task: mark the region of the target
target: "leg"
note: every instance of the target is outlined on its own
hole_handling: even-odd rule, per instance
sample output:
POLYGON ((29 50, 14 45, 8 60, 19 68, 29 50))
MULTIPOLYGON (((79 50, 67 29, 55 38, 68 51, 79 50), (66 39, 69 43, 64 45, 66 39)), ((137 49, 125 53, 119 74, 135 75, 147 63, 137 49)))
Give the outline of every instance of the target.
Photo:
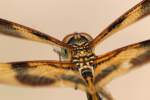
POLYGON ((52 50, 59 55, 59 61, 61 61, 61 52, 59 50, 55 49, 52 50))

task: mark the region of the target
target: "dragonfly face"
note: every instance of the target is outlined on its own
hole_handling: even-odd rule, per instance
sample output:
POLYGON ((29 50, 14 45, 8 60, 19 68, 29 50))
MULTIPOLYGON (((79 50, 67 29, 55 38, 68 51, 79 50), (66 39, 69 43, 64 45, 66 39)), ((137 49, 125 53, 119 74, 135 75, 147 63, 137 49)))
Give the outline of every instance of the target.
POLYGON ((71 54, 72 62, 79 68, 77 69, 81 72, 80 73, 84 78, 89 77, 93 77, 93 67, 95 66, 94 63, 93 63, 96 57, 94 53, 92 48, 90 47, 89 43, 92 39, 92 37, 85 33, 75 33, 71 34, 65 37, 63 41, 68 44, 72 46, 73 48, 72 52, 71 50, 71 54))

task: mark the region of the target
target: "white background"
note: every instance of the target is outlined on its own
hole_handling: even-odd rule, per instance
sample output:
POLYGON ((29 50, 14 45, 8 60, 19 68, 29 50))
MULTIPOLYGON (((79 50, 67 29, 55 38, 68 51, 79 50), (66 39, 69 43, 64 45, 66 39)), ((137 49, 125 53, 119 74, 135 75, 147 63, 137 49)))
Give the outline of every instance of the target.
MULTIPOLYGON (((95 37, 99 33, 108 25, 127 10, 142 0, 0 0, 0 17, 6 19, 31 27, 46 33, 57 38, 61 40, 68 34, 74 32, 86 32, 95 37)), ((150 100, 150 76, 150 67, 147 65, 140 69, 134 71, 116 79, 111 82, 107 87, 112 93, 116 100, 150 100)), ((42 60, 49 59, 57 59, 58 57, 52 50, 51 46, 43 44, 4 36, 0 36, 0 61, 4 62, 11 61, 31 60, 35 60, 42 59, 42 60)), ((0 100, 86 100, 86 97, 84 93, 80 91, 76 91, 72 89, 64 88, 36 88, 38 89, 15 87, 3 85, 0 85, 0 100)), ((96 48, 96 54, 100 54, 114 49, 120 47, 133 43, 148 39, 150 39, 150 17, 147 17, 139 22, 112 36, 96 48)))

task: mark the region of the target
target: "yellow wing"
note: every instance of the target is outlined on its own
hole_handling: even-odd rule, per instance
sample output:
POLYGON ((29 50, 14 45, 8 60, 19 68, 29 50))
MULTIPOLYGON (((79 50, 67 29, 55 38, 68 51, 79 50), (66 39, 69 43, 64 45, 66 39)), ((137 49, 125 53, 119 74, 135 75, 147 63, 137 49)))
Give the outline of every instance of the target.
POLYGON ((99 89, 106 85, 109 82, 116 77, 132 70, 133 69, 138 68, 144 64, 150 62, 150 40, 146 40, 148 41, 145 41, 131 45, 118 49, 103 55, 98 57, 95 62, 97 65, 97 67, 95 69, 95 79, 94 83, 96 87, 96 89, 99 89))
POLYGON ((150 0, 144 0, 138 4, 125 13, 111 24, 98 35, 95 39, 90 42, 92 43, 90 43, 92 47, 95 47, 98 43, 102 42, 102 41, 110 36, 115 33, 128 26, 133 23, 138 21, 146 16, 150 14, 150 0))
POLYGON ((0 83, 5 84, 21 86, 29 86, 33 87, 42 86, 63 86, 72 87, 76 89, 86 90, 86 86, 84 81, 78 72, 77 68, 72 64, 67 62, 60 62, 62 63, 55 61, 23 61, 25 62, 20 62, 2 63, 0 65, 0 83))
POLYGON ((71 49, 71 47, 67 44, 59 40, 55 39, 55 38, 43 33, 31 28, 15 23, 7 20, 1 19, 0 20, 0 34, 11 36, 19 38, 26 39, 34 41, 36 41, 49 44, 55 45, 59 47, 71 49))

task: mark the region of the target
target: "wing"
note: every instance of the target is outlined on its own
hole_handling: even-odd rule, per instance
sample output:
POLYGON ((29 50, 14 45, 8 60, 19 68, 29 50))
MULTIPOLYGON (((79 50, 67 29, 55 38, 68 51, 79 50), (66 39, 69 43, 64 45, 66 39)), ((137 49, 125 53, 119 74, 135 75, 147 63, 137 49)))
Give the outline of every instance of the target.
POLYGON ((78 89, 85 90, 86 88, 84 80, 81 78, 79 73, 78 72, 77 68, 75 68, 73 64, 66 62, 48 61, 23 61, 25 62, 20 62, 2 63, 0 65, 0 83, 12 85, 23 86, 29 86, 33 87, 44 86, 63 86, 72 87, 76 89, 78 89))
POLYGON ((94 83, 97 89, 99 89, 106 85, 109 82, 116 77, 132 70, 138 68, 144 64, 150 62, 150 40, 146 40, 148 41, 145 41, 131 45, 118 49, 103 55, 98 57, 97 58, 95 62, 97 65, 97 67, 95 69, 95 79, 94 83))
POLYGON ((40 42, 44 43, 53 44, 51 45, 56 45, 56 46, 70 49, 71 47, 67 44, 63 42, 56 39, 55 38, 40 32, 31 28, 15 23, 7 20, 1 19, 0 20, 0 32, 1 32, 0 34, 11 36, 19 38, 31 40, 40 42))
POLYGON ((145 16, 150 14, 150 0, 144 0, 132 8, 116 20, 105 29, 97 36, 96 37, 95 39, 91 41, 90 45, 94 47, 99 43, 101 42, 108 37, 124 28, 135 22, 136 22, 145 17, 145 16))

